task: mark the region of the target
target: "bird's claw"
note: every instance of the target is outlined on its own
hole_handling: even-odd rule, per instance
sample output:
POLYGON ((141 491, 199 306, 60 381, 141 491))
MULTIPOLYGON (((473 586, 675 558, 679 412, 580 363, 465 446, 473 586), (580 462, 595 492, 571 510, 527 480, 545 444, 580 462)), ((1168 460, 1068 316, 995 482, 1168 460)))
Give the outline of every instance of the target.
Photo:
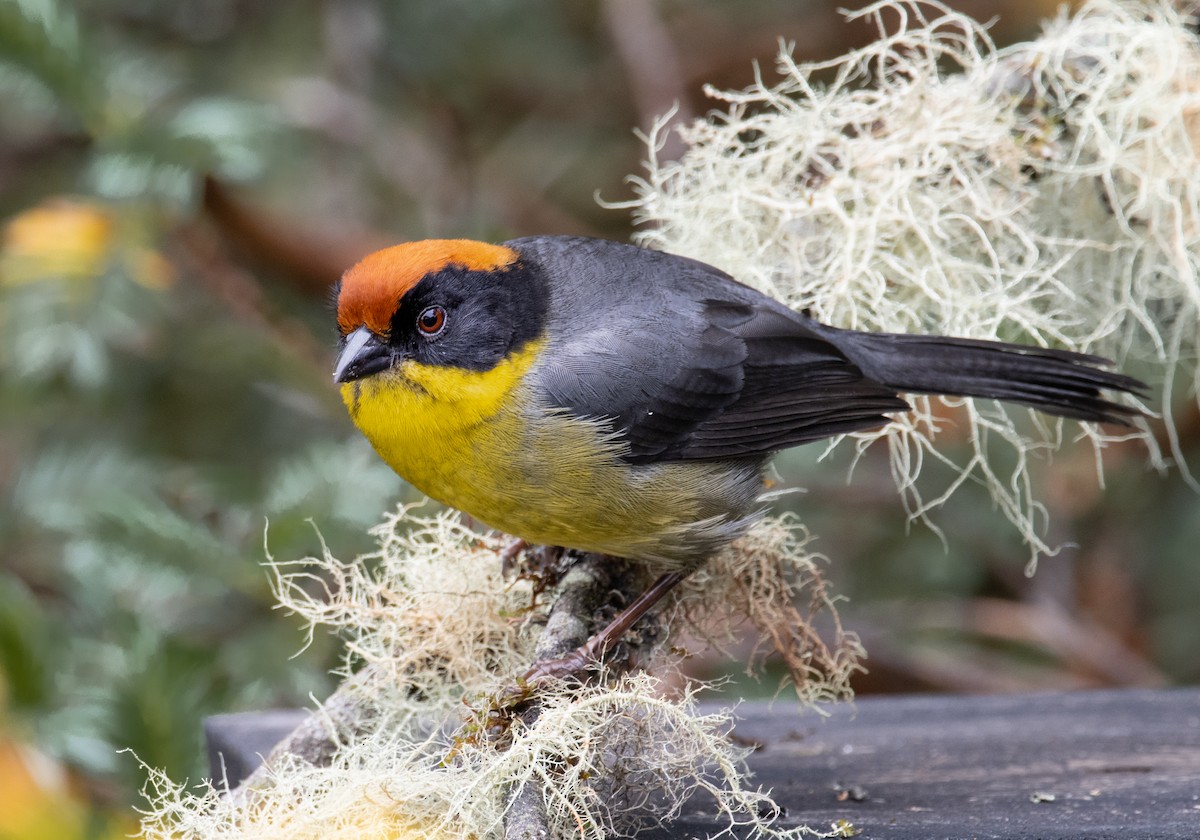
POLYGON ((512 576, 517 566, 517 560, 521 553, 527 550, 531 546, 526 540, 518 538, 509 543, 500 553, 501 565, 501 573, 503 578, 507 579, 512 576))
POLYGON ((584 645, 559 658, 540 660, 536 662, 526 671, 517 677, 516 681, 501 692, 497 705, 501 708, 514 708, 529 702, 537 693, 552 683, 566 681, 583 682, 586 671, 596 662, 589 645, 584 645))
POLYGON ((581 678, 583 674, 595 661, 587 644, 562 657, 535 662, 525 673, 518 678, 518 683, 534 689, 541 688, 550 682, 581 678))

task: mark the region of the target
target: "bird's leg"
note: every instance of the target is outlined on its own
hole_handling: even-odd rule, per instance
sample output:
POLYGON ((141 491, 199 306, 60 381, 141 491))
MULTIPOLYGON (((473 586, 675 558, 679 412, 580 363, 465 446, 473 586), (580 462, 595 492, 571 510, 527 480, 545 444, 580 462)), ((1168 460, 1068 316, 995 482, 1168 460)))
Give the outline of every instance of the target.
POLYGON ((584 644, 562 657, 537 662, 518 679, 518 685, 532 688, 550 679, 561 679, 577 675, 602 658, 629 630, 643 616, 674 587, 688 576, 688 572, 677 571, 663 574, 619 614, 602 630, 595 634, 584 644))

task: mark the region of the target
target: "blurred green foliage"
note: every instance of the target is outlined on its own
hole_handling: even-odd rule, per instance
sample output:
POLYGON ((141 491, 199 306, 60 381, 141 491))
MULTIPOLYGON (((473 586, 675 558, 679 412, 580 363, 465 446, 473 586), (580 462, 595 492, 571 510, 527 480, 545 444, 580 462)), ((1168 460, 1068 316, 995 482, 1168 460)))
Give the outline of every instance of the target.
MULTIPOLYGON (((327 638, 293 659, 303 640, 294 621, 276 612, 262 564, 268 553, 288 561, 321 551, 319 532, 340 558, 369 547, 368 528, 409 493, 351 427, 329 378, 332 326, 319 290, 371 243, 455 234, 494 239, 539 232, 627 236, 628 219, 595 203, 594 194, 620 199, 642 152, 631 130, 678 101, 700 112, 702 82, 728 87, 749 83, 755 57, 769 65, 779 35, 823 56, 843 51, 829 3, 711 0, 650 4, 677 51, 678 86, 635 107, 639 78, 673 57, 656 54, 640 65, 622 52, 622 2, 557 3, 552 0, 447 0, 435 3, 279 0, 0 0, 0 321, 0 724, 81 773, 91 793, 120 803, 133 800, 142 772, 123 747, 175 778, 204 775, 199 719, 214 712, 299 704, 328 692, 337 647, 327 638), (207 202, 206 182, 251 198, 265 222, 249 234, 207 202), (261 230, 281 220, 291 254, 261 230)), ((1079 543, 1057 573, 1021 576, 1025 551, 970 488, 944 511, 948 550, 925 526, 907 527, 883 460, 868 456, 846 486, 844 453, 824 463, 816 446, 780 459, 786 481, 810 486, 809 494, 790 501, 810 523, 842 589, 856 598, 847 624, 863 628, 879 674, 913 665, 924 689, 938 684, 911 651, 940 634, 963 662, 998 663, 982 637, 978 625, 921 625, 906 639, 889 607, 903 596, 945 606, 985 598, 1054 603, 1104 632, 1174 679, 1200 680, 1196 496, 1181 483, 1146 476, 1136 456, 1113 465, 1110 492, 1075 512, 1054 510, 1065 540, 1079 543)), ((1024 637, 1016 657, 1048 648, 1024 637)))
POLYGON ((204 175, 242 182, 265 175, 276 128, 264 106, 223 96, 205 97, 180 59, 155 54, 134 24, 184 25, 156 3, 139 10, 98 3, 83 8, 26 0, 0 4, 0 115, 6 225, 0 276, 0 487, 0 542, 4 547, 0 585, 0 681, 11 727, 92 780, 116 781, 124 801, 142 784, 140 767, 123 749, 179 778, 204 774, 199 720, 220 710, 298 704, 328 692, 335 647, 322 638, 301 662, 290 659, 304 642, 294 622, 276 612, 264 570, 264 541, 279 556, 297 559, 320 549, 316 527, 346 555, 370 546, 366 530, 402 492, 401 483, 350 430, 319 351, 327 335, 308 326, 321 321, 320 307, 284 290, 252 311, 235 309, 179 243, 198 213, 198 190, 204 175))

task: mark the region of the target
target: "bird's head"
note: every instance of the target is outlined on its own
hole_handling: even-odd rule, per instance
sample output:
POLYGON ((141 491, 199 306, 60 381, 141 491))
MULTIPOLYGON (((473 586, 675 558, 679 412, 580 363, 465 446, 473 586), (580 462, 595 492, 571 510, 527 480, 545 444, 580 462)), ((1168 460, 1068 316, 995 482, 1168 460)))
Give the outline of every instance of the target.
POLYGON ((508 247, 467 240, 426 240, 394 246, 367 256, 344 274, 336 290, 339 348, 333 376, 337 383, 349 383, 387 371, 405 362, 428 367, 487 372, 542 331, 546 307, 546 290, 538 274, 522 262, 518 253, 508 247))

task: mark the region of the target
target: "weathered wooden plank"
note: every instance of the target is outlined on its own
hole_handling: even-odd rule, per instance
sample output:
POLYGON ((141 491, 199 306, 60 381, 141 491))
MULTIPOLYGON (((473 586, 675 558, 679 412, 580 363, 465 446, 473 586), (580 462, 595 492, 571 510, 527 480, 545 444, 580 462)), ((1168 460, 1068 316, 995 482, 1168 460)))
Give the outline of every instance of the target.
MULTIPOLYGON (((741 705, 736 735, 762 745, 749 759, 757 783, 772 790, 785 811, 781 822, 827 830, 835 820, 845 820, 861 831, 862 840, 1178 840, 1200 839, 1200 688, 1160 691, 1129 690, 989 697, 933 696, 871 698, 829 709, 829 717, 799 716, 789 703, 741 705)), ((220 716, 207 722, 211 756, 223 755, 231 782, 241 777, 299 720, 296 712, 220 716)), ((700 800, 676 823, 643 836, 659 839, 709 836, 723 826, 700 800)))
POLYGON ((227 783, 230 788, 234 788, 259 766, 275 745, 307 718, 309 711, 300 709, 281 709, 256 712, 235 713, 212 716, 204 721, 204 731, 211 777, 218 786, 227 783))
MULTIPOLYGON (((756 703, 740 707, 736 734, 764 745, 750 759, 758 783, 774 790, 777 801, 786 808, 786 822, 827 829, 835 819, 852 823, 863 840, 929 840, 966 838, 1020 840, 1200 838, 1200 689, 1158 691, 1128 690, 990 697, 928 696, 863 699, 853 708, 834 708, 824 724, 810 716, 799 718, 782 702, 771 711, 756 703)), ((686 821, 651 837, 706 836, 714 821, 691 814, 686 821)))

